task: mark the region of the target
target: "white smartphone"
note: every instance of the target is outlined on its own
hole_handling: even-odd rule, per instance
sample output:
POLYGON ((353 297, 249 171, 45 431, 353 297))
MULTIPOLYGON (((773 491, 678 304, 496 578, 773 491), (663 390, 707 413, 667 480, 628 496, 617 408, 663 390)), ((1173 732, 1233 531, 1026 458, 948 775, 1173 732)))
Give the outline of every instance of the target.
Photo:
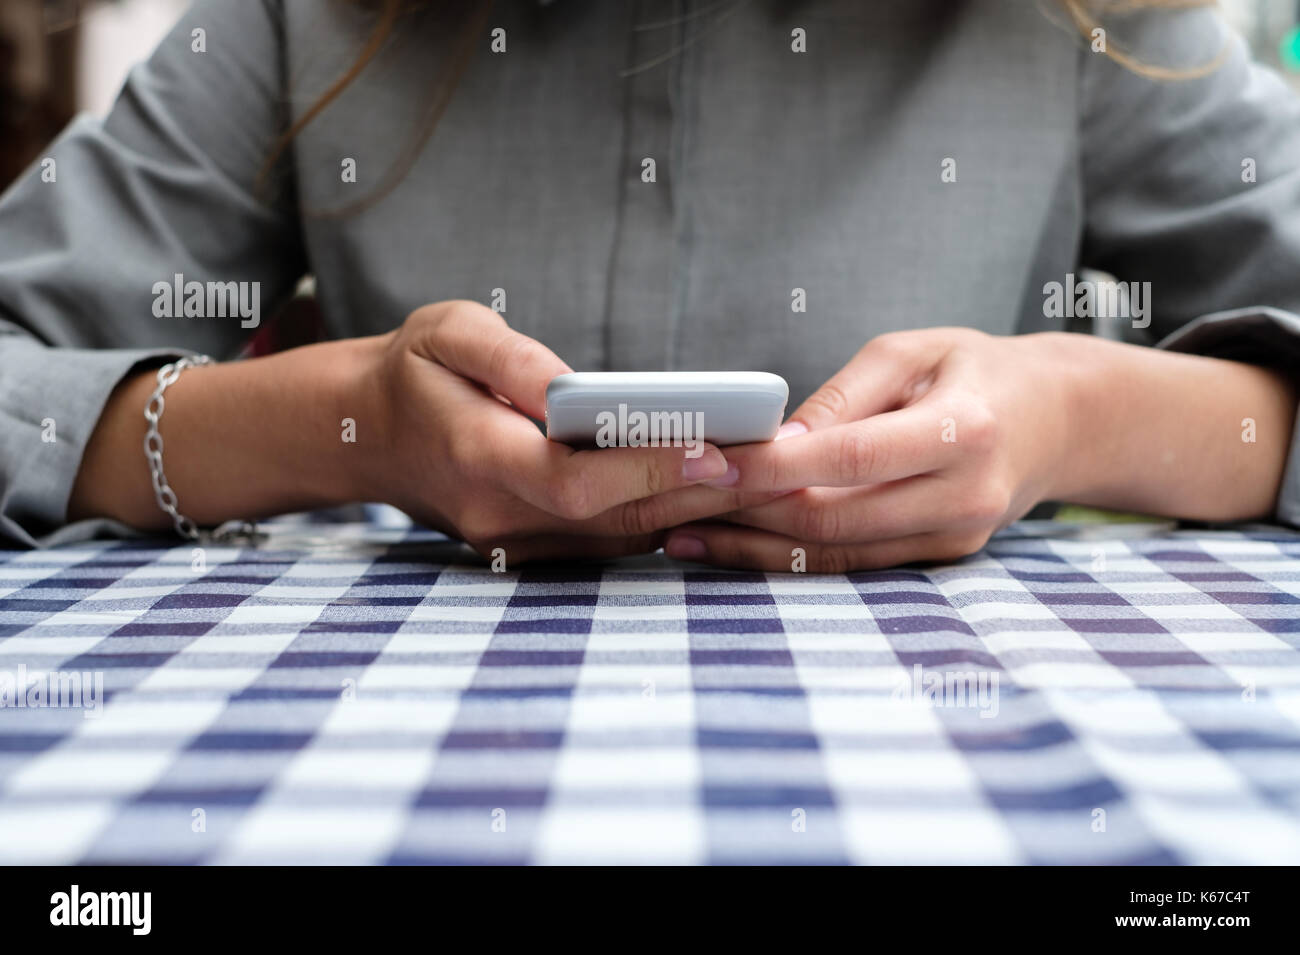
POLYGON ((783 419, 789 391, 786 381, 778 375, 762 372, 581 372, 561 375, 552 380, 547 388, 546 427, 548 438, 566 444, 587 447, 667 445, 693 447, 704 441, 720 446, 772 440, 783 419))

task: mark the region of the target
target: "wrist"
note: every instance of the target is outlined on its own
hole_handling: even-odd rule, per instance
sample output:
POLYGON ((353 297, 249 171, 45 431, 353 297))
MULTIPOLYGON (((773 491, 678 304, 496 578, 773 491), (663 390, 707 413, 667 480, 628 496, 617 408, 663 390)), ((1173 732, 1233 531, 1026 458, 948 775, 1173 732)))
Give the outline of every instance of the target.
POLYGON ((1030 350, 1029 360, 1040 376, 1041 398, 1051 410, 1048 420, 1049 438, 1045 458, 1041 500, 1072 501, 1093 483, 1104 431, 1098 427, 1107 391, 1104 376, 1105 363, 1089 352, 1098 344, 1106 344, 1083 335, 1063 332, 1045 332, 1025 336, 1021 339, 1030 350))
MULTIPOLYGON (((289 511, 341 505, 370 498, 370 469, 383 465, 373 443, 375 414, 365 411, 365 390, 373 379, 379 339, 352 339, 298 348, 268 357, 188 369, 169 387, 158 427, 164 441, 163 467, 181 513, 204 527, 233 519, 255 519, 289 511)), ((109 517, 138 528, 164 530, 172 523, 156 500, 142 443, 146 429, 143 413, 158 380, 153 370, 132 375, 113 392, 87 445, 68 505, 68 518, 109 517)))
POLYGON ((129 375, 113 390, 85 446, 66 510, 68 521, 92 518, 108 518, 142 530, 161 530, 171 525, 167 515, 158 505, 152 487, 149 468, 142 446, 146 428, 143 413, 157 382, 156 370, 149 370, 129 375))
POLYGON ((325 397, 330 413, 330 432, 325 439, 330 450, 327 456, 330 475, 327 493, 339 503, 383 501, 384 473, 391 459, 387 429, 389 415, 385 410, 383 364, 390 335, 338 340, 327 345, 333 352, 327 365, 331 373, 325 397))
POLYGON ((1217 521, 1267 518, 1272 513, 1288 455, 1295 415, 1295 388, 1276 373, 1237 362, 1159 350, 1079 335, 1052 333, 1042 365, 1059 381, 1063 400, 1059 462, 1048 498, 1115 510, 1217 521))

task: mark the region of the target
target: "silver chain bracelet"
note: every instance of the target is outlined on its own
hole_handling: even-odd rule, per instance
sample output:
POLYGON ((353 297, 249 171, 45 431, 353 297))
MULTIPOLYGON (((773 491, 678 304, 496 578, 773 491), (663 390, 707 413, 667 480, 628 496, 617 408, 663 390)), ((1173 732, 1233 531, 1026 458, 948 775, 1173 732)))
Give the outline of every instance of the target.
MULTIPOLYGON (((182 358, 159 368, 157 374, 157 386, 146 405, 144 417, 148 425, 143 445, 158 506, 171 517, 177 534, 186 539, 196 541, 204 539, 205 535, 193 520, 179 512, 177 496, 167 482, 163 466, 163 440, 158 428, 165 406, 164 391, 176 382, 182 372, 188 368, 212 364, 214 360, 204 354, 182 358)), ((257 525, 253 522, 234 521, 224 524, 206 537, 215 542, 222 542, 238 538, 257 539, 257 525)))

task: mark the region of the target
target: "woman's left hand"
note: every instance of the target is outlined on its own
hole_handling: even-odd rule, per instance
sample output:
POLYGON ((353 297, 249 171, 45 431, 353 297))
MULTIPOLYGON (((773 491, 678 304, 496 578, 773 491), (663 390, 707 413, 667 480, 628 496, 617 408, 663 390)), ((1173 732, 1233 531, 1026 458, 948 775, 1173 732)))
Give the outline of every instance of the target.
POLYGON ((788 492, 773 500, 674 529, 664 547, 673 558, 772 571, 842 572, 922 561, 950 561, 978 551, 992 534, 1046 499, 1203 521, 1268 520, 1274 513, 1296 418, 1296 387, 1286 375, 1262 367, 1059 332, 1000 338, 962 327, 889 333, 872 340, 794 413, 776 442, 727 448, 728 475, 709 483, 736 492, 788 492))
POLYGON ((1023 515, 1054 488, 1069 439, 1067 377, 1055 359, 1061 348, 1043 336, 996 337, 961 327, 890 333, 874 339, 793 414, 776 442, 727 449, 728 460, 739 472, 731 490, 791 491, 774 501, 725 515, 722 522, 687 524, 673 531, 665 546, 669 556, 730 566, 779 571, 843 572, 925 560, 952 560, 979 550, 992 533, 1023 515))

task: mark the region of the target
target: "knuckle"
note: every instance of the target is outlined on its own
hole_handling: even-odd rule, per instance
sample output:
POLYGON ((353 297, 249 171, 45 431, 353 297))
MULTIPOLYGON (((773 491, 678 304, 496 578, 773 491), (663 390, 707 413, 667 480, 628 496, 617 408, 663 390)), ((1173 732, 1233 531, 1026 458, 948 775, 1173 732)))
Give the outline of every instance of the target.
MULTIPOLYGON (((744 476, 746 485, 757 489, 778 490, 790 479, 789 465, 783 464, 782 448, 778 443, 766 449, 763 453, 753 455, 746 459, 744 476)), ((745 492, 733 491, 739 495, 745 492)))
POLYGON ((564 475, 555 480, 550 492, 550 498, 556 515, 568 520, 584 520, 598 513, 594 508, 594 497, 589 480, 579 473, 564 475))
POLYGON ((939 343, 949 348, 958 347, 970 347, 991 336, 981 330, 963 326, 947 325, 940 325, 916 332, 925 336, 930 343, 939 343))
POLYGON ((824 542, 838 539, 841 522, 836 508, 827 505, 823 500, 813 498, 797 513, 796 528, 802 538, 809 541, 824 542))
POLYGON ((887 360, 892 359, 900 359, 911 354, 915 345, 916 337, 914 333, 906 331, 894 331, 881 334, 873 338, 864 345, 860 352, 874 358, 887 360))
POLYGON ((981 452, 991 451, 997 446, 999 437, 999 423, 996 414, 985 400, 977 396, 966 399, 962 404, 956 419, 960 427, 959 440, 963 440, 972 449, 981 452))
POLYGON ((416 309, 409 314, 404 324, 409 327, 415 327, 430 328, 435 327, 442 321, 446 308, 440 304, 427 304, 416 309))
POLYGON ((464 540, 478 551, 491 551, 492 541, 500 533, 501 529, 490 511, 474 507, 461 514, 456 525, 464 540))
POLYGON ((665 454, 650 464, 646 469, 644 486, 647 494, 653 497, 662 493, 674 485, 669 476, 669 468, 673 467, 676 457, 670 454, 665 454))
POLYGON ((976 345, 991 338, 988 333, 980 329, 963 326, 952 326, 946 328, 946 332, 958 343, 966 345, 976 345))
POLYGON ((535 341, 513 333, 503 337, 492 345, 488 357, 489 374, 496 380, 503 378, 513 369, 527 364, 534 356, 535 341))
POLYGON ((958 534, 944 541, 938 549, 937 559, 944 562, 956 561, 979 552, 988 541, 990 534, 981 531, 958 534))
POLYGON ((900 338, 902 333, 897 331, 881 333, 872 338, 862 347, 861 351, 884 355, 895 352, 902 344, 900 338))
POLYGON ((853 427, 846 430, 840 439, 836 450, 842 470, 850 476, 864 479, 873 474, 883 465, 882 454, 878 445, 863 428, 853 427))
POLYGON ((450 329, 482 320, 485 315, 500 322, 500 317, 489 309, 468 300, 448 300, 424 305, 410 313, 398 332, 398 339, 407 343, 428 340, 435 341, 448 335, 450 329))
POLYGON ((964 518, 980 526, 995 526, 1004 518, 1011 506, 1011 493, 1000 484, 990 483, 982 487, 969 498, 964 508, 964 518))
POLYGON ((462 322, 473 321, 486 319, 495 322, 503 321, 498 313, 477 302, 465 299, 453 299, 442 303, 440 310, 440 317, 441 321, 462 322))
POLYGON ((814 550, 809 556, 809 564, 817 573, 828 574, 840 574, 845 573, 852 569, 851 555, 847 549, 839 547, 822 547, 814 550))
POLYGON ((467 322, 473 319, 473 313, 470 307, 473 304, 460 300, 451 300, 424 307, 416 312, 417 316, 423 313, 425 323, 429 329, 435 331, 467 322))
POLYGON ((640 537, 660 528, 656 521, 660 506, 651 498, 634 500, 625 504, 617 510, 616 528, 620 535, 626 538, 640 537))
POLYGON ((847 395, 838 385, 828 383, 823 385, 807 399, 807 403, 819 409, 832 418, 837 420, 847 413, 850 403, 847 395))

